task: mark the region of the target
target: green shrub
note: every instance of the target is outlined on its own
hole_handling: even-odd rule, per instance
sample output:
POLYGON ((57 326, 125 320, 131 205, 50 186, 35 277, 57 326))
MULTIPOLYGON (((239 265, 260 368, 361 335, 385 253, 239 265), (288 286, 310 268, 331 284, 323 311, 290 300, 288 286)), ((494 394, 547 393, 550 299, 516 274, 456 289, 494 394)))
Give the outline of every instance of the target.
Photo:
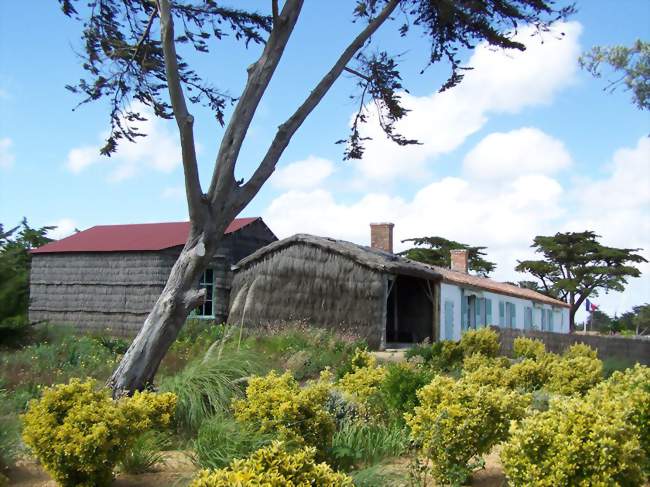
POLYGON ((327 381, 328 377, 301 388, 298 383, 288 372, 279 376, 273 371, 263 377, 254 377, 249 381, 245 398, 233 401, 234 414, 237 421, 250 425, 260 432, 277 434, 281 439, 317 447, 321 455, 330 447, 335 425, 334 419, 324 407, 329 395, 330 385, 327 381))
POLYGON ((16 416, 11 414, 11 407, 9 403, 9 399, 6 391, 0 389, 0 475, 3 475, 7 468, 11 467, 14 463, 16 457, 20 450, 20 426, 16 416))
POLYGON ((193 445, 197 463, 203 468, 214 469, 226 467, 235 459, 247 457, 257 450, 271 443, 275 436, 271 433, 262 433, 249 425, 238 422, 228 416, 214 416, 202 424, 193 445))
POLYGON ((627 422, 621 407, 616 405, 617 399, 611 398, 597 406, 588 399, 577 396, 552 400, 549 411, 534 414, 513 426, 510 439, 501 450, 501 460, 510 483, 518 486, 545 487, 583 485, 610 485, 635 486, 644 483, 641 468, 643 461, 643 453, 633 426, 627 422))
POLYGON ((173 394, 155 394, 147 392, 136 392, 134 396, 116 401, 111 399, 107 390, 96 390, 96 381, 90 380, 82 383, 76 378, 67 383, 44 389, 41 399, 31 401, 27 411, 23 416, 23 439, 48 473, 62 486, 104 486, 110 484, 115 464, 121 460, 138 435, 150 429, 168 426, 173 414, 175 399, 173 394))
POLYGON ((564 395, 583 394, 601 381, 603 377, 602 370, 602 362, 598 359, 583 355, 566 355, 559 358, 552 358, 552 354, 547 354, 548 358, 547 365, 550 376, 546 387, 551 392, 564 395))
POLYGON ((462 376, 464 380, 478 385, 503 387, 507 386, 507 381, 506 376, 510 362, 504 357, 492 358, 480 353, 476 353, 465 358, 463 364, 462 376))
POLYGON ((384 380, 387 374, 387 369, 382 366, 377 366, 375 357, 366 351, 357 351, 352 361, 352 371, 343 376, 336 384, 337 388, 346 393, 361 405, 365 414, 376 415, 383 413, 384 405, 381 396, 381 388, 384 380))
POLYGON ((229 409, 233 398, 242 397, 245 384, 244 378, 259 370, 259 366, 250 352, 225 350, 221 357, 215 352, 208 353, 201 359, 196 359, 191 362, 182 370, 173 376, 163 378, 160 385, 161 391, 174 393, 178 398, 174 421, 177 429, 187 434, 195 433, 206 419, 216 414, 221 414, 229 409))
MULTIPOLYGON (((412 359, 416 357, 420 357, 424 363, 430 363, 433 357, 433 346, 429 343, 424 342, 416 344, 407 349, 404 356, 408 360, 412 359)), ((441 342, 437 342, 433 345, 435 345, 441 342)))
POLYGON ((480 353, 489 357, 496 357, 499 353, 500 347, 499 336, 497 332, 491 328, 482 328, 477 330, 467 330, 462 336, 460 342, 460 346, 463 352, 464 356, 470 356, 476 353, 480 353))
POLYGON ((483 386, 463 380, 457 381, 445 376, 436 376, 433 381, 418 392, 421 405, 416 407, 414 413, 406 415, 407 423, 411 429, 411 437, 420 448, 423 455, 431 460, 431 471, 438 482, 449 483, 459 485, 466 481, 472 470, 478 465, 478 461, 472 462, 490 451, 494 445, 507 438, 510 420, 521 418, 529 401, 529 397, 498 387, 483 386))
POLYGON ((418 367, 405 363, 397 363, 386 366, 386 374, 380 387, 382 399, 389 409, 397 413, 400 418, 403 418, 403 413, 412 411, 420 403, 416 393, 420 389, 429 383, 433 377, 433 373, 429 368, 418 367))
POLYGON ((545 346, 542 341, 525 337, 518 337, 514 339, 513 346, 513 353, 515 358, 526 358, 535 360, 542 357, 546 352, 545 346))
POLYGON ((544 387, 548 381, 550 373, 548 361, 541 358, 537 360, 531 358, 527 358, 512 365, 505 374, 505 383, 508 387, 522 390, 528 392, 536 391, 544 387))
POLYGON ((129 447, 124 456, 120 461, 119 466, 121 471, 131 474, 138 474, 153 471, 157 465, 163 464, 165 460, 163 451, 171 449, 171 440, 167 434, 155 430, 145 431, 145 432, 137 437, 129 447))
POLYGON ((208 470, 201 471, 189 487, 227 487, 249 485, 295 487, 311 486, 318 487, 353 487, 352 478, 342 473, 334 472, 326 463, 315 463, 315 449, 307 448, 293 452, 287 451, 280 442, 275 442, 271 445, 263 448, 254 453, 247 459, 233 461, 229 467, 212 471, 208 470))
POLYGON ((457 368, 463 359, 463 351, 458 342, 444 340, 430 344, 419 344, 409 349, 405 354, 405 358, 410 362, 420 357, 424 364, 429 365, 433 370, 447 372, 457 368))
POLYGON ((336 424, 337 429, 345 423, 360 420, 368 420, 367 410, 347 394, 335 388, 328 390, 328 396, 323 405, 324 409, 332 416, 336 424))
POLYGON ((406 451, 408 444, 408 431, 402 423, 395 422, 387 425, 361 422, 347 422, 334 434, 330 456, 332 460, 332 464, 343 470, 349 470, 353 467, 368 467, 376 464, 386 458, 400 456, 406 451))
POLYGON ((581 343, 577 343, 572 345, 565 350, 562 355, 567 359, 579 357, 584 357, 592 359, 597 359, 597 351, 585 344, 581 343))

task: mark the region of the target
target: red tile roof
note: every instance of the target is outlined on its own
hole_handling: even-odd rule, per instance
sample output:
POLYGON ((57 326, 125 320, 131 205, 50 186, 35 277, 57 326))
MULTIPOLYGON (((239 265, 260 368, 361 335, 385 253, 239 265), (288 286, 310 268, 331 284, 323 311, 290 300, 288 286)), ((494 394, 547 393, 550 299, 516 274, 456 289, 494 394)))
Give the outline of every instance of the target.
MULTIPOLYGON (((161 223, 114 225, 105 225, 95 226, 60 240, 51 242, 31 251, 31 253, 88 252, 143 251, 155 251, 184 245, 189 234, 190 222, 167 222, 161 223)), ((259 217, 235 219, 227 228, 225 232, 227 234, 235 232, 259 219, 259 217)))

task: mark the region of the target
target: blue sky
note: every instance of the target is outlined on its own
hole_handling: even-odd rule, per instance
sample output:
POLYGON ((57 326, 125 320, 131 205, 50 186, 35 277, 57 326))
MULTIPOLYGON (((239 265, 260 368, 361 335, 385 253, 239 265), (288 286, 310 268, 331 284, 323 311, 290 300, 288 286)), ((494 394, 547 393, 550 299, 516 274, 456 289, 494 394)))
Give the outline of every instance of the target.
MULTIPOLYGON (((524 53, 500 53, 481 48, 467 55, 467 62, 475 68, 461 86, 441 96, 435 93, 449 71, 444 63, 419 74, 426 61, 426 45, 418 38, 400 39, 392 26, 385 26, 375 40, 393 53, 403 53, 401 69, 409 94, 404 97, 412 112, 400 129, 424 144, 404 149, 387 144, 372 123, 365 132, 374 137, 362 162, 342 162, 342 147, 333 143, 346 135, 355 104, 347 97, 354 92, 354 79, 344 75, 297 134, 271 180, 243 214, 261 215, 280 237, 303 231, 368 244, 370 221, 394 221, 397 240, 421 235, 440 235, 473 244, 487 245, 489 257, 499 263, 494 278, 517 280, 526 277, 512 271, 517 259, 532 257, 529 246, 535 235, 571 230, 595 229, 609 245, 644 248, 650 258, 650 116, 633 107, 628 92, 603 93, 605 81, 594 79, 577 67, 577 56, 592 45, 627 44, 638 38, 650 39, 650 1, 577 1, 578 14, 541 39, 520 32, 529 49, 524 53)), ((175 124, 151 119, 144 127, 151 135, 136 145, 125 146, 110 160, 96 155, 108 126, 106 104, 86 105, 72 112, 79 99, 63 88, 83 76, 78 56, 80 25, 62 15, 56 2, 30 2, 30 23, 16 21, 25 16, 25 2, 0 2, 0 222, 10 226, 26 216, 33 225, 59 224, 55 237, 99 224, 185 220, 186 214, 175 124)), ((277 125, 289 115, 361 26, 350 22, 351 2, 308 1, 276 76, 262 102, 244 148, 238 174, 245 178, 265 151, 277 125)), ((245 68, 260 53, 226 40, 196 62, 200 72, 236 97, 245 82, 245 68)), ((206 188, 222 131, 206 109, 194 108, 201 174, 206 188)), ((628 291, 593 299, 611 314, 650 300, 649 266, 643 265, 644 278, 631 281, 628 291)), ((266 9, 269 2, 248 2, 266 9)))

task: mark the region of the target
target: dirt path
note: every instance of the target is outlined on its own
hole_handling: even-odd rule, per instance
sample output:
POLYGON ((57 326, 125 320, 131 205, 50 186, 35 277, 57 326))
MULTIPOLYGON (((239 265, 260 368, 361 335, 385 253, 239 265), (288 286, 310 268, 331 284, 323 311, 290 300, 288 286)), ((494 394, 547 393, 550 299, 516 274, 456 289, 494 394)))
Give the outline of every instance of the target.
MULTIPOLYGON (((197 470, 189 458, 183 452, 171 451, 165 453, 165 463, 159 466, 156 472, 134 475, 118 474, 113 484, 114 487, 145 487, 182 486, 187 485, 197 470)), ((50 479, 49 475, 35 462, 29 458, 18 462, 15 468, 9 470, 9 485, 19 487, 57 487, 56 482, 50 479)))

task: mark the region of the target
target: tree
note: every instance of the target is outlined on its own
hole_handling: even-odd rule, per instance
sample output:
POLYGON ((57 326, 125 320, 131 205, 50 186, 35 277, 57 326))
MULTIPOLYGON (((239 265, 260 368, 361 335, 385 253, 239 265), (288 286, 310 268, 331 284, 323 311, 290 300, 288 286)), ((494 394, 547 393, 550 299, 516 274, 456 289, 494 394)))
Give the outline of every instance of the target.
POLYGON ((570 330, 575 331, 575 313, 589 296, 598 296, 599 291, 624 291, 628 277, 639 277, 641 273, 638 268, 630 264, 648 261, 636 252, 642 249, 633 249, 606 247, 597 241, 598 235, 591 231, 558 233, 553 236, 536 236, 532 247, 536 248, 536 252, 543 254, 544 259, 519 261, 516 270, 520 272, 527 272, 540 280, 542 293, 554 298, 561 299, 570 304, 570 330))
POLYGON ((645 335, 650 333, 650 304, 646 304, 642 305, 633 307, 634 316, 633 321, 635 333, 637 335, 645 335))
POLYGON ((418 143, 395 132, 395 124, 407 114, 399 99, 403 88, 396 58, 376 47, 374 34, 384 23, 398 29, 401 36, 422 33, 430 44, 426 65, 445 60, 451 64, 451 76, 441 89, 451 89, 464 78, 459 55, 482 41, 496 48, 524 50, 525 46, 513 38, 519 24, 530 24, 546 31, 550 23, 574 12, 573 4, 556 9, 554 0, 356 0, 351 15, 360 25, 359 31, 331 66, 324 66, 325 74, 288 118, 278 128, 264 156, 248 181, 236 180, 235 173, 241 148, 261 99, 266 91, 302 12, 303 0, 268 1, 271 15, 224 6, 215 0, 59 0, 65 15, 84 21, 82 58, 87 77, 68 89, 83 96, 81 103, 109 99, 111 131, 102 152, 109 156, 124 139, 132 141, 144 135, 134 125, 144 118, 130 102, 136 100, 152 108, 157 116, 175 119, 180 135, 187 204, 191 227, 187 241, 157 302, 109 382, 115 396, 144 388, 152 381, 160 362, 190 313, 204 298, 204 292, 196 289, 196 281, 212 256, 228 224, 250 202, 271 175, 291 138, 345 70, 358 78, 359 110, 346 143, 345 158, 361 158, 364 140, 358 129, 366 121, 369 107, 377 107, 379 122, 387 137, 401 145, 418 143), (247 85, 236 99, 203 79, 183 57, 209 51, 209 42, 216 42, 229 33, 249 46, 261 45, 261 56, 247 68, 247 85), (195 122, 186 102, 211 107, 219 123, 225 126, 208 189, 204 193, 198 174, 193 128, 195 122), (233 106, 226 124, 226 111, 233 106), (182 55, 176 49, 183 43, 182 55))
POLYGON ((27 314, 29 301, 29 269, 31 258, 29 251, 33 248, 39 247, 52 240, 45 235, 56 227, 31 228, 24 217, 21 224, 5 232, 1 223, 0 225, 0 343, 6 343, 13 340, 15 335, 28 324, 27 314))
POLYGON ((496 264, 487 260, 483 259, 485 247, 473 247, 462 243, 436 236, 428 237, 413 238, 402 240, 402 243, 411 242, 416 246, 400 253, 410 259, 431 265, 450 268, 451 262, 451 250, 464 249, 468 251, 468 268, 480 275, 485 277, 496 268, 496 264))
POLYGON ((622 85, 632 93, 632 98, 635 105, 642 110, 650 110, 650 43, 638 40, 630 47, 620 45, 614 46, 596 46, 582 55, 579 59, 581 67, 597 78, 601 78, 603 65, 608 65, 618 77, 614 80, 610 80, 604 90, 612 92, 622 85))

